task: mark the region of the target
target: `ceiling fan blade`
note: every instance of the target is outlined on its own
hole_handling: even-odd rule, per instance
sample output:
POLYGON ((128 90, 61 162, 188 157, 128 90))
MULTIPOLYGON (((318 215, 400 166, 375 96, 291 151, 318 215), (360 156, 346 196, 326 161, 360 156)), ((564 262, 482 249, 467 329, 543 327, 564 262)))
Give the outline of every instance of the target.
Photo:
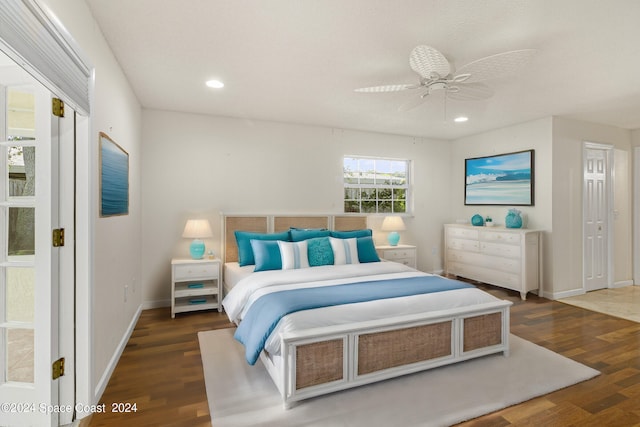
POLYGON ((429 93, 427 89, 418 96, 413 97, 408 101, 399 106, 398 109, 399 112, 405 112, 417 107, 422 104, 427 100, 429 93))
POLYGON ((402 91, 410 89, 414 89, 420 87, 420 85, 412 84, 398 84, 394 85, 387 85, 368 87, 354 89, 355 92, 366 93, 372 93, 393 92, 402 91))
POLYGON ((482 83, 465 83, 463 84, 454 85, 448 88, 446 93, 447 97, 451 99, 464 101, 473 100, 481 100, 489 98, 493 95, 493 89, 482 83))
POLYGON ((468 74, 469 76, 464 83, 469 83, 478 82, 507 75, 516 71, 525 65, 530 61, 537 51, 534 49, 524 49, 497 54, 480 59, 467 64, 458 69, 456 74, 461 75, 468 74))
POLYGON ((436 79, 444 77, 450 74, 451 70, 451 67, 449 62, 444 55, 437 50, 431 47, 423 45, 419 45, 412 50, 409 60, 410 67, 423 78, 428 79, 436 79))

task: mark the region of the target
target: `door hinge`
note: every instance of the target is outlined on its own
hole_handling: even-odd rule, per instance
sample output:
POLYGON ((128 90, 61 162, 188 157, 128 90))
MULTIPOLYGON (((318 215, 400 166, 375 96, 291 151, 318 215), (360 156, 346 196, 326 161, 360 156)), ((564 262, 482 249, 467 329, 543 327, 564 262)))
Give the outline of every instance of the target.
POLYGON ((64 117, 64 103, 61 99, 57 98, 52 98, 52 114, 58 117, 64 117))
POLYGON ((54 380, 64 375, 64 369, 65 359, 61 358, 57 360, 52 364, 52 379, 54 380))
POLYGON ((64 246, 64 228, 60 228, 58 229, 54 229, 52 235, 53 248, 54 247, 59 247, 64 246))

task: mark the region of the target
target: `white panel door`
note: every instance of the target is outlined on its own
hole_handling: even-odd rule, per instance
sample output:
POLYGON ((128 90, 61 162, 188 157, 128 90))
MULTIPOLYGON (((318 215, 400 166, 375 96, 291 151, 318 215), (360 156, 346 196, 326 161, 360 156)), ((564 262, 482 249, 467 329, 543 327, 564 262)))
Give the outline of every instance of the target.
POLYGON ((584 198, 583 202, 584 228, 584 286, 586 291, 600 289, 608 287, 609 250, 608 246, 609 226, 609 184, 608 180, 609 172, 608 150, 587 147, 584 152, 584 198))
POLYGON ((0 346, 0 425, 21 426, 57 426, 59 422, 58 393, 58 382, 52 379, 52 364, 58 357, 58 287, 59 249, 52 246, 52 231, 58 224, 58 119, 51 116, 52 94, 22 70, 15 71, 15 81, 1 81, 4 119, 0 141, 0 346))

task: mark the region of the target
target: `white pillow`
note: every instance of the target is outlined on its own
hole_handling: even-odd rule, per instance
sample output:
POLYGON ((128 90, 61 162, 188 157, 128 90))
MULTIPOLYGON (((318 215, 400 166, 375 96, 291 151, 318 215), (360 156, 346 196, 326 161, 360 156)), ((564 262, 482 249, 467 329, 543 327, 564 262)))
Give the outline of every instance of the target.
POLYGON ((359 261, 357 247, 357 239, 353 238, 343 239, 330 237, 330 242, 334 255, 334 265, 347 264, 359 264, 359 261))
POLYGON ((307 241, 293 242, 278 241, 279 248, 281 253, 282 269, 293 269, 308 268, 309 266, 307 251, 307 241))

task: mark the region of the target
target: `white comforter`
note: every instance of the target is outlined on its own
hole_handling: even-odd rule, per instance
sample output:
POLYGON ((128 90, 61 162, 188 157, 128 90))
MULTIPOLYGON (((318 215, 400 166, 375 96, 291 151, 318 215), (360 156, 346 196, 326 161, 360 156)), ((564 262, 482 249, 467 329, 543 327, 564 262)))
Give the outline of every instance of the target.
MULTIPOLYGON (((449 291, 320 308, 292 313, 282 318, 267 341, 264 349, 272 354, 280 354, 280 334, 284 332, 362 321, 373 320, 428 311, 442 310, 496 301, 496 298, 485 292, 475 288, 469 288, 449 291)), ((381 280, 429 275, 398 263, 389 262, 372 263, 317 267, 293 270, 280 270, 257 272, 239 282, 224 299, 222 303, 231 322, 239 323, 254 300, 265 294, 289 289, 305 287, 328 286, 364 281, 381 280)))

